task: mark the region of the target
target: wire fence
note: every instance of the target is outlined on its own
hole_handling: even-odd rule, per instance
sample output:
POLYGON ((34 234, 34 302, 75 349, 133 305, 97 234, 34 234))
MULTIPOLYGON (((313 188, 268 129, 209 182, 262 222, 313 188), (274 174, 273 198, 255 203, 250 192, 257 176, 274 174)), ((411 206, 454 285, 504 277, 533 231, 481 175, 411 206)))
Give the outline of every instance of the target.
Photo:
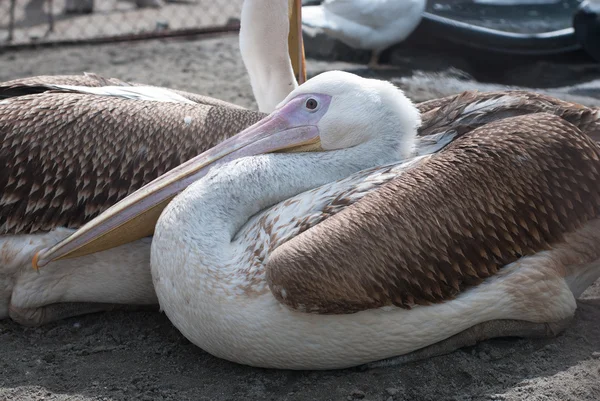
POLYGON ((0 48, 33 44, 72 42, 86 42, 168 36, 179 34, 224 31, 238 29, 242 0, 0 0, 0 48))

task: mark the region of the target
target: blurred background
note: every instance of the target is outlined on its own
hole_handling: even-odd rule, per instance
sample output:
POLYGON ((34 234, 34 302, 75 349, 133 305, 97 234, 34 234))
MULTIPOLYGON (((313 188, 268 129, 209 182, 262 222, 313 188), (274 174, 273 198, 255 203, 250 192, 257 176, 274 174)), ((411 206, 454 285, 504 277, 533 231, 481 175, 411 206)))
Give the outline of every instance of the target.
MULTIPOLYGON (((581 38, 592 35, 587 28, 574 29, 574 17, 581 8, 582 0, 422 0, 426 8, 415 29, 410 29, 406 38, 390 44, 380 55, 379 63, 395 68, 385 71, 380 69, 375 75, 390 78, 413 76, 415 71, 430 73, 449 71, 458 79, 472 78, 481 82, 542 88, 564 86, 600 78, 600 70, 596 58, 600 57, 600 45, 596 42, 594 50, 581 38)), ((41 52, 49 47, 84 46, 92 44, 116 44, 143 40, 173 38, 198 39, 237 32, 242 0, 0 0, 0 52, 18 56, 32 53, 18 53, 24 50, 41 52)), ((322 29, 305 26, 305 41, 307 56, 311 59, 367 65, 372 52, 357 47, 322 29)), ((72 73, 79 73, 75 60, 66 59, 63 65, 72 73)), ((359 14, 368 0, 346 0, 340 2, 354 4, 359 14)), ((321 0, 303 0, 306 6, 322 6, 321 0)), ((39 71, 31 68, 31 74, 44 74, 47 66, 43 62, 39 71)), ((374 1, 381 5, 382 13, 390 5, 389 1, 374 1)), ((12 79, 16 76, 3 74, 2 79, 12 79)), ((24 72, 20 67, 16 77, 22 77, 24 72)), ((99 60, 103 48, 97 48, 99 60)), ((368 75, 369 71, 352 71, 368 75)), ((188 43, 187 48, 191 50, 194 45, 188 43)), ((157 50, 162 45, 154 43, 157 50)))
POLYGON ((27 44, 42 43, 88 42, 107 41, 118 39, 124 40, 145 37, 158 37, 176 34, 196 33, 211 29, 222 29, 233 19, 239 18, 242 0, 223 0, 219 1, 201 0, 67 0, 3 0, 0 4, 0 30, 5 46, 15 46, 27 44))

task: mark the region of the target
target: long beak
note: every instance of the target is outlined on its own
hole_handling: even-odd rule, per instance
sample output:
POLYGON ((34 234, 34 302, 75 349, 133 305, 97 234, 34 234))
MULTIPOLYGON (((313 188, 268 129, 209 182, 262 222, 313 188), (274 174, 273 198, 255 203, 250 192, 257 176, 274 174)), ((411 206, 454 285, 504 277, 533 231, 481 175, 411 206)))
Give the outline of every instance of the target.
POLYGON ((293 68, 298 84, 301 84, 305 82, 307 77, 306 72, 305 57, 302 32, 302 0, 289 0, 289 30, 288 41, 289 53, 293 68))
POLYGON ((206 175, 210 168, 238 158, 272 152, 311 151, 320 149, 319 133, 313 117, 298 117, 294 110, 302 99, 294 99, 283 107, 237 135, 166 173, 122 200, 82 227, 69 237, 48 249, 43 249, 36 254, 32 262, 36 269, 58 259, 77 257, 113 248, 153 234, 155 225, 162 211, 174 197, 192 183, 206 175))

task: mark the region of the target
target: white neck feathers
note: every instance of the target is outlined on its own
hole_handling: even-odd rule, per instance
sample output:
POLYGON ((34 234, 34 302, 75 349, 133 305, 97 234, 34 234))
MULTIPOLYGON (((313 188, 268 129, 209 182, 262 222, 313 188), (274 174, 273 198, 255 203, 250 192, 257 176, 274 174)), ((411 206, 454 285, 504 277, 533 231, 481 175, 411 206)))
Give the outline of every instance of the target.
POLYGON ((288 36, 290 27, 288 18, 289 6, 287 1, 277 0, 245 0, 242 8, 239 41, 242 58, 250 79, 254 95, 261 112, 269 113, 293 90, 298 86, 289 57, 288 36))
POLYGON ((397 153, 386 149, 376 154, 371 146, 357 146, 353 148, 329 152, 289 154, 272 154, 243 158, 226 164, 210 172, 203 178, 189 187, 175 198, 163 212, 157 224, 152 249, 152 267, 162 265, 174 270, 187 268, 188 264, 172 260, 183 255, 190 260, 202 260, 194 268, 199 275, 203 270, 216 279, 212 286, 221 288, 230 285, 225 277, 240 267, 235 262, 240 256, 231 251, 231 242, 240 229, 252 216, 269 207, 303 192, 346 177, 361 170, 397 160, 397 153), (172 247, 176 247, 178 252, 165 252, 172 247))

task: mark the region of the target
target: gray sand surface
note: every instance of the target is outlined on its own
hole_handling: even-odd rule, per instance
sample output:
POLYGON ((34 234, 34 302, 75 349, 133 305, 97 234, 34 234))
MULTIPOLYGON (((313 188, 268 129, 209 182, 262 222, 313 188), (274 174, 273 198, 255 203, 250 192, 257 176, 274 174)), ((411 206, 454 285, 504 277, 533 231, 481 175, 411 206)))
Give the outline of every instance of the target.
MULTIPOLYGON (((19 44, 34 42, 77 40, 136 34, 146 34, 166 29, 177 30, 204 28, 224 25, 232 18, 239 18, 242 0, 172 0, 162 1, 162 8, 137 8, 132 0, 95 0, 94 5, 94 12, 90 14, 66 14, 64 10, 66 0, 53 0, 52 14, 54 21, 53 31, 49 31, 49 0, 17 0, 15 4, 15 23, 12 43, 19 44)), ((0 4, 0 49, 4 40, 8 38, 9 14, 10 0, 2 0, 0 4)))
MULTIPOLYGON (((600 281, 585 294, 571 326, 557 338, 540 340, 502 339, 490 341, 440 357, 399 367, 361 371, 357 369, 339 371, 317 372, 277 371, 244 367, 215 358, 194 346, 181 336, 164 315, 154 311, 104 313, 71 319, 39 328, 25 328, 8 321, 0 321, 0 400, 346 400, 515 400, 553 401, 582 400, 600 400, 600 281)), ((255 107, 249 82, 239 58, 236 37, 230 36, 202 41, 151 42, 27 51, 0 55, 0 81, 33 75, 78 73, 89 71, 113 77, 198 92, 249 107, 255 107)), ((329 68, 359 68, 346 64, 309 61, 311 75, 329 68)))

